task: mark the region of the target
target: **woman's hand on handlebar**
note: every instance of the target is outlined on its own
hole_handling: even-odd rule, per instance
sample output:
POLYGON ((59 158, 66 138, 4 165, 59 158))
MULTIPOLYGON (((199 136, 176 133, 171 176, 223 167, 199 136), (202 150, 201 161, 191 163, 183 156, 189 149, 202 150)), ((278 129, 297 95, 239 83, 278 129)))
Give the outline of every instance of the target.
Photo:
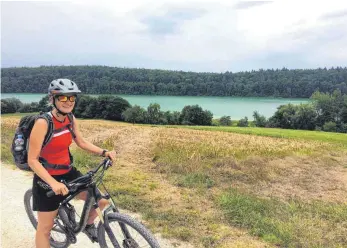
POLYGON ((105 157, 106 157, 110 158, 112 162, 115 162, 116 157, 116 153, 113 151, 108 151, 105 153, 105 157))
POLYGON ((57 181, 56 181, 51 185, 50 185, 56 196, 57 195, 62 195, 64 196, 68 194, 69 192, 69 191, 65 184, 61 183, 57 181))

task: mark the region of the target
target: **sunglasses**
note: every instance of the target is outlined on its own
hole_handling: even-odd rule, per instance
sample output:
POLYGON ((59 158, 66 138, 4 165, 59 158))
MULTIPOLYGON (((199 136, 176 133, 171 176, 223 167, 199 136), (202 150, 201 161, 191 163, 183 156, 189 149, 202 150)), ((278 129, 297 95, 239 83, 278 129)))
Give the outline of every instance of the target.
POLYGON ((55 99, 58 99, 58 101, 63 102, 67 102, 69 100, 71 102, 75 102, 75 101, 77 97, 78 96, 73 95, 71 96, 59 95, 55 97, 57 98, 55 99))

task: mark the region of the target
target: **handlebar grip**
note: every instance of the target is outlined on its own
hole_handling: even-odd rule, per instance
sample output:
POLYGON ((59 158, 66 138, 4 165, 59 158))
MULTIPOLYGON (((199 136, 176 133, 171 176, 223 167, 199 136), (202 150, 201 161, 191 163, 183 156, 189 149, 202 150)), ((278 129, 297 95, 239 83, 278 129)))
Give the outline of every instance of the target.
POLYGON ((112 166, 113 164, 112 160, 109 159, 106 163, 107 168, 112 166))
POLYGON ((54 194, 55 196, 55 192, 52 190, 46 193, 47 198, 48 197, 52 197, 54 194))

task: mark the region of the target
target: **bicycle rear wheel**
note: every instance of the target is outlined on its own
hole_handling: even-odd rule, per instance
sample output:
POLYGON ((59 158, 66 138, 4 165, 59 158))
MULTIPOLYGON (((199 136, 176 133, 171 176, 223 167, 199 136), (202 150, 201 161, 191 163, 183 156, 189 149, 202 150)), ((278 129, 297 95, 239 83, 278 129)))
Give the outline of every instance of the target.
MULTIPOLYGON (((159 244, 151 232, 144 226, 140 223, 129 216, 124 214, 118 213, 111 213, 107 215, 107 216, 111 230, 113 233, 120 247, 135 248, 143 247, 154 248, 160 248, 159 244), (124 233, 121 228, 120 224, 123 224, 127 229, 131 237, 125 237, 124 233)), ((109 248, 114 247, 106 232, 104 225, 100 221, 98 228, 99 245, 103 248, 109 248)))
MULTIPOLYGON (((55 223, 51 232, 51 236, 50 241, 51 246, 57 248, 67 248, 70 244, 70 243, 65 232, 58 226, 58 222, 63 223, 59 220, 59 216, 57 216, 56 220, 55 218, 55 223)), ((32 189, 28 189, 30 190, 27 190, 24 196, 24 203, 26 212, 34 228, 37 229, 37 223, 38 225, 37 216, 37 212, 33 210, 33 202, 32 189)))

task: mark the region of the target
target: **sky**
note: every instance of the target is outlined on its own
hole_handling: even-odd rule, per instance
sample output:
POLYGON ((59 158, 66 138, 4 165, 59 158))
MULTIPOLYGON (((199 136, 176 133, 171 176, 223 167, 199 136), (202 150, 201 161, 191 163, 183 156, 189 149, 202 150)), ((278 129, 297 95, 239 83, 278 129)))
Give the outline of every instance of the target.
POLYGON ((55 65, 101 65, 123 67, 207 72, 244 71, 278 68, 299 69, 347 66, 347 1, 280 0, 276 1, 170 0, 151 0, 104 1, 1 1, 1 67, 55 65))

